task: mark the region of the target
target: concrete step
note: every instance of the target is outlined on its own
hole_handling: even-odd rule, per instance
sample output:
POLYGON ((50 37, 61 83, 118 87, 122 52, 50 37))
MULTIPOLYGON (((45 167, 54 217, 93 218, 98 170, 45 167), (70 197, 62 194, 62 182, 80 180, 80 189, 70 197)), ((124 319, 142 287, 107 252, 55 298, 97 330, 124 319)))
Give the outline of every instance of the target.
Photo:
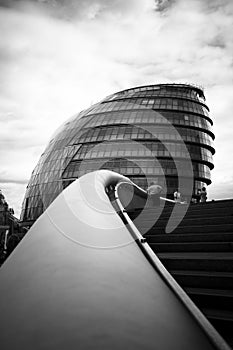
POLYGON ((233 326, 233 311, 229 310, 223 310, 208 308, 201 308, 202 312, 210 319, 214 319, 221 320, 229 322, 231 322, 233 326))
POLYGON ((204 211, 206 207, 207 208, 224 208, 233 207, 233 199, 228 199, 224 200, 208 201, 204 203, 193 203, 189 206, 195 209, 204 206, 204 211))
MULTIPOLYGON (((232 215, 233 217, 233 207, 229 207, 227 208, 208 208, 203 212, 202 208, 199 209, 201 210, 194 210, 188 209, 184 217, 184 219, 188 219, 200 217, 209 218, 218 216, 219 217, 224 218, 227 216, 231 217, 232 215)), ((146 220, 153 220, 154 217, 160 217, 164 219, 168 220, 171 214, 171 210, 167 211, 163 211, 162 214, 160 211, 156 211, 148 210, 148 209, 143 211, 143 218, 146 220)), ((133 219, 139 215, 140 213, 136 211, 134 212, 128 212, 129 216, 133 219)), ((177 214, 177 218, 179 217, 177 214)))
MULTIPOLYGON (((197 218, 184 217, 180 223, 180 218, 178 217, 171 219, 174 224, 179 224, 178 228, 179 227, 194 226, 198 226, 203 225, 201 226, 212 225, 221 225, 225 226, 227 224, 233 224, 233 216, 226 216, 225 215, 224 220, 222 216, 216 216, 212 218, 206 217, 195 217, 197 218)), ((154 219, 154 218, 146 220, 146 219, 141 220, 141 224, 143 227, 143 224, 152 223, 155 222, 154 224, 156 228, 164 228, 167 224, 167 219, 161 218, 160 218, 156 221, 156 223, 154 219)))
MULTIPOLYGON (((231 232, 233 232, 233 223, 231 224, 222 224, 214 225, 210 224, 203 226, 204 225, 188 226, 180 226, 176 228, 173 232, 173 234, 183 234, 187 233, 188 234, 195 233, 197 234, 202 233, 200 234, 209 233, 231 232)), ((144 223, 139 226, 138 224, 138 228, 140 232, 145 232, 148 234, 162 234, 166 233, 165 228, 161 227, 151 227, 149 223, 144 223)))
POLYGON ((205 208, 210 208, 212 207, 217 208, 221 208, 221 207, 225 208, 229 207, 233 207, 233 199, 226 199, 222 200, 216 200, 208 201, 204 203, 198 203, 192 204, 189 206, 195 209, 201 206, 203 206, 203 207, 205 211, 205 208))
POLYGON ((233 242, 197 242, 173 243, 175 242, 169 243, 153 243, 149 242, 151 247, 155 253, 162 252, 233 252, 233 242))
POLYGON ((189 234, 188 233, 184 234, 157 234, 153 235, 149 234, 145 234, 144 236, 149 244, 152 243, 169 243, 190 242, 233 242, 233 232, 230 232, 226 233, 219 233, 189 234))
MULTIPOLYGON (((231 213, 224 213, 224 215, 218 215, 218 213, 213 213, 213 215, 202 216, 201 214, 195 215, 188 215, 182 216, 176 215, 176 217, 171 219, 175 222, 177 221, 180 225, 197 225, 197 221, 200 221, 199 225, 203 225, 213 223, 211 224, 216 224, 233 223, 233 214, 231 213)), ((131 220, 134 221, 141 223, 141 225, 145 225, 145 223, 148 227, 147 223, 158 226, 163 226, 167 223, 170 218, 171 221, 170 215, 168 216, 164 216, 163 214, 159 216, 153 215, 148 215, 143 213, 143 215, 136 217, 130 217, 131 220)))
POLYGON ((184 288, 205 288, 218 289, 222 289, 233 290, 233 272, 215 271, 211 271, 189 270, 189 271, 182 269, 179 270, 171 269, 169 271, 176 281, 184 288))
POLYGON ((216 289, 204 288, 184 288, 184 289, 189 296, 193 301, 199 308, 213 308, 225 310, 229 310, 233 311, 233 290, 216 289))
POLYGON ((157 253, 157 255, 168 270, 174 269, 178 270, 178 269, 211 271, 220 271, 233 272, 233 253, 231 252, 187 252, 170 252, 168 253, 157 253))
POLYGON ((210 208, 224 208, 233 207, 233 199, 227 199, 223 200, 208 201, 204 203, 192 203, 188 206, 193 210, 200 210, 201 207, 203 209, 201 210, 206 210, 210 208))
MULTIPOLYGON (((211 208, 233 208, 233 199, 227 199, 225 200, 208 201, 205 203, 187 204, 183 204, 181 205, 186 206, 192 211, 197 211, 195 210, 201 211, 199 210, 203 211, 207 210, 211 208)), ((164 212, 169 211, 171 211, 176 203, 166 202, 165 204, 162 199, 161 202, 160 208, 162 207, 164 212)), ((134 212, 142 210, 155 211, 159 211, 160 209, 156 207, 152 207, 137 208, 128 210, 128 212, 134 212)), ((182 204, 178 204, 176 205, 180 205, 182 204)))
MULTIPOLYGON (((180 219, 176 218, 171 219, 173 224, 176 228, 176 230, 183 229, 187 227, 190 231, 190 229, 194 229, 194 231, 197 227, 198 231, 200 227, 201 227, 203 231, 203 227, 209 228, 209 226, 214 226, 219 227, 221 231, 220 232, 226 228, 228 230, 228 226, 233 228, 233 216, 225 216, 223 221, 223 217, 205 218, 201 217, 195 218, 183 218, 181 222, 180 223, 180 219)), ((158 220, 155 218, 146 220, 148 219, 143 218, 138 222, 136 218, 134 222, 134 223, 141 228, 149 228, 150 226, 150 230, 160 231, 164 231, 167 225, 168 221, 167 219, 159 218, 158 220)))
MULTIPOLYGON (((187 208, 186 216, 188 217, 197 216, 201 216, 205 217, 210 216, 217 216, 233 215, 233 200, 223 200, 221 201, 213 201, 204 203, 185 205, 181 207, 187 208)), ((143 208, 132 210, 126 211, 132 219, 139 215, 143 209, 143 215, 147 218, 160 215, 162 209, 162 215, 164 218, 168 218, 173 210, 174 204, 167 204, 164 206, 163 202, 159 208, 155 207, 151 207, 143 208)))

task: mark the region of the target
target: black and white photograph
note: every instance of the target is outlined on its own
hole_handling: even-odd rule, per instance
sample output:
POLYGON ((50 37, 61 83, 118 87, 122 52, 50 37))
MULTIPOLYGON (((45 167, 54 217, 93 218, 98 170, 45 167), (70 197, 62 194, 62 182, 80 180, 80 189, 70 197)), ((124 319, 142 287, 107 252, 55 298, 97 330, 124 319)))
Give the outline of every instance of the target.
POLYGON ((90 350, 175 350, 233 350, 233 117, 233 0, 0 0, 0 298, 1 330, 0 345, 2 350, 90 350))

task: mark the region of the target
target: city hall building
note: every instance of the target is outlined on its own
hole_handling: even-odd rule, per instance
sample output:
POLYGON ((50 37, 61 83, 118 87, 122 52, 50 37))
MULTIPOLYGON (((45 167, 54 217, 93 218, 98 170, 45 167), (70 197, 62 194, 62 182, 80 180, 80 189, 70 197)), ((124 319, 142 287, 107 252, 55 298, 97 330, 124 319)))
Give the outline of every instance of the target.
POLYGON ((111 95, 96 104, 76 115, 61 127, 46 148, 33 172, 26 191, 21 216, 21 221, 33 223, 66 186, 84 174, 99 169, 109 169, 130 178, 133 182, 144 189, 155 179, 166 189, 166 196, 171 198, 178 185, 178 175, 184 180, 193 177, 193 193, 195 194, 198 189, 211 183, 210 170, 214 168, 212 156, 215 152, 213 145, 214 135, 212 129, 213 122, 209 116, 209 109, 206 104, 203 89, 199 87, 187 84, 158 84, 131 88, 111 95), (192 163, 192 174, 186 171, 188 162, 192 163), (184 169, 178 174, 177 168, 184 169))

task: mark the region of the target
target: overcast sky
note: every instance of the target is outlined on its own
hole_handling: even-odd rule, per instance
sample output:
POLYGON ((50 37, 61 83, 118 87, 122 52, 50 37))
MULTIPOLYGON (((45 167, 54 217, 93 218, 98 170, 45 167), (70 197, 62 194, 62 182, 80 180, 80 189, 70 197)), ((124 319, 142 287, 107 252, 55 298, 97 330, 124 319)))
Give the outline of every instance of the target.
POLYGON ((233 146, 233 33, 233 0, 37 0, 31 1, 9 0, 0 0, 0 177, 0 186, 7 200, 18 216, 30 175, 53 132, 68 118, 108 95, 117 91, 139 85, 158 83, 192 83, 203 86, 214 124, 216 154, 214 158, 215 168, 212 172, 212 185, 208 187, 209 199, 226 198, 233 198, 233 166, 232 162, 233 146))

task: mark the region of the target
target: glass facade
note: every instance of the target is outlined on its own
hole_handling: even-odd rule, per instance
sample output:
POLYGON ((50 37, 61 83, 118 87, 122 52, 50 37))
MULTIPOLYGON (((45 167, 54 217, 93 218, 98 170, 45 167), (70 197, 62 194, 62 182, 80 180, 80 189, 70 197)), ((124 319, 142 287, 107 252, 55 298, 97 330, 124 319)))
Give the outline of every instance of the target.
POLYGON ((46 148, 33 172, 26 191, 20 220, 34 222, 63 189, 73 181, 84 174, 99 169, 107 169, 115 171, 128 177, 142 188, 146 188, 149 182, 156 178, 161 182, 166 178, 166 184, 160 183, 167 188, 167 197, 171 197, 178 184, 178 175, 186 179, 191 175, 186 173, 186 164, 191 158, 194 178, 194 193, 199 188, 211 183, 210 172, 213 167, 213 155, 215 151, 213 145, 214 135, 212 129, 212 123, 202 88, 185 84, 158 84, 133 88, 116 93, 76 115, 61 127, 46 148), (181 169, 178 174, 177 168, 181 169))

